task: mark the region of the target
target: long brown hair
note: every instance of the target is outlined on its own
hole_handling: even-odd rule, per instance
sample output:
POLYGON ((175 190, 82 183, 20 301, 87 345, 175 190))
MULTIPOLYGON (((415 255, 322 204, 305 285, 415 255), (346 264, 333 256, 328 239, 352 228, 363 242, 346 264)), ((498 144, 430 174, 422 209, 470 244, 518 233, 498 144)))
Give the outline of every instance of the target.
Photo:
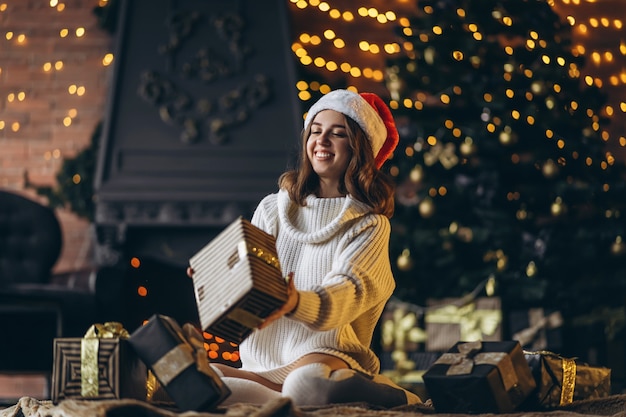
MULTIPOLYGON (((364 132, 356 122, 345 115, 346 122, 346 130, 349 141, 349 147, 352 153, 352 157, 348 165, 344 176, 340 181, 340 192, 351 195, 355 199, 372 207, 374 213, 381 214, 391 218, 394 211, 394 199, 395 183, 389 175, 376 168, 374 157, 370 142, 364 132)), ((313 169, 306 152, 306 146, 311 130, 311 122, 308 127, 303 130, 301 137, 302 144, 298 164, 295 169, 287 171, 281 175, 278 181, 279 187, 287 190, 291 199, 301 206, 306 206, 306 196, 319 192, 319 178, 313 169)))

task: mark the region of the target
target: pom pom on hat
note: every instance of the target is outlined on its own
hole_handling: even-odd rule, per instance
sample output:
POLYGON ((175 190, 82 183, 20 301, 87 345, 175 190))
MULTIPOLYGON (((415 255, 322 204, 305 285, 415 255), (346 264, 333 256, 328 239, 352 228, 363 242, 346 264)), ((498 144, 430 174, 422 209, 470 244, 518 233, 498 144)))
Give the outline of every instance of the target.
POLYGON ((335 90, 324 95, 309 109, 303 126, 307 128, 317 113, 324 110, 335 110, 353 119, 363 130, 370 141, 374 153, 376 165, 379 169, 391 155, 399 142, 399 135, 391 111, 380 97, 373 93, 363 93, 359 94, 346 90, 335 90))

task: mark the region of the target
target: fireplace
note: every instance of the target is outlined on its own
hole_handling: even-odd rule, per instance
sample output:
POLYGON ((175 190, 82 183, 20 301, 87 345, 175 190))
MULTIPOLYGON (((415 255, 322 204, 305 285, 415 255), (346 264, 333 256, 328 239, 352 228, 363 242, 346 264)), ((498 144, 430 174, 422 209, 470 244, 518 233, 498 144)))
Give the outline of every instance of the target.
MULTIPOLYGON (((142 316, 162 310, 164 306, 145 307, 145 311, 135 311, 140 303, 118 296, 137 289, 127 276, 138 271, 132 262, 150 263, 151 280, 179 289, 189 284, 177 281, 186 267, 188 258, 239 215, 249 218, 263 195, 276 191, 278 177, 292 161, 296 151, 302 122, 302 112, 297 95, 286 5, 283 0, 260 1, 206 0, 128 0, 120 3, 116 35, 115 65, 96 167, 95 196, 96 261, 99 268, 98 293, 107 317, 124 322, 132 328, 142 316)), ((188 302, 190 294, 183 289, 182 300, 171 299, 171 304, 188 302)), ((193 314, 187 311, 179 314, 182 320, 193 314)))

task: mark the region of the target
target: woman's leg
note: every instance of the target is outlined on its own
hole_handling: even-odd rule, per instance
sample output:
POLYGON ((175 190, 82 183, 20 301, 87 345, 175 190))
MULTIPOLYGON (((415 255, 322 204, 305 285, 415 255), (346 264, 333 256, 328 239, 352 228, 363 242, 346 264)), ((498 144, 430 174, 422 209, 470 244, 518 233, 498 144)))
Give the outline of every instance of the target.
POLYGON ((220 404, 225 406, 237 403, 263 404, 270 400, 282 397, 280 391, 281 386, 272 382, 253 373, 224 365, 218 364, 211 364, 212 367, 231 391, 231 395, 220 404))
POLYGON ((410 404, 421 403, 420 397, 396 385, 390 380, 379 375, 372 377, 348 368, 347 364, 337 358, 332 357, 344 365, 340 366, 332 360, 326 360, 322 356, 321 361, 305 360, 287 376, 283 384, 282 395, 291 398, 295 405, 323 405, 336 403, 365 402, 378 406, 389 407, 410 404))

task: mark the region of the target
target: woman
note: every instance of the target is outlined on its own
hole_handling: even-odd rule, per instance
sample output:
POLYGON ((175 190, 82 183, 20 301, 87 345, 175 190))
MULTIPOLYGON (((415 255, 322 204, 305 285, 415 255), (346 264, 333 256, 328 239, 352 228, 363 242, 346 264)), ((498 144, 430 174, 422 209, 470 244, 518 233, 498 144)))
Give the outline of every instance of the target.
POLYGON ((279 180, 279 191, 263 198, 250 221, 256 226, 275 236, 278 256, 284 272, 289 272, 288 301, 240 345, 241 369, 214 364, 233 393, 225 403, 243 402, 262 403, 274 397, 287 396, 297 405, 316 405, 346 402, 365 402, 387 407, 421 402, 416 395, 400 388, 379 374, 379 360, 370 347, 375 326, 395 286, 388 255, 390 228, 389 219, 393 213, 393 181, 379 169, 398 144, 398 134, 390 111, 380 97, 371 93, 358 94, 347 90, 336 90, 325 95, 309 109, 304 123, 301 158, 296 169, 284 173, 279 180))

